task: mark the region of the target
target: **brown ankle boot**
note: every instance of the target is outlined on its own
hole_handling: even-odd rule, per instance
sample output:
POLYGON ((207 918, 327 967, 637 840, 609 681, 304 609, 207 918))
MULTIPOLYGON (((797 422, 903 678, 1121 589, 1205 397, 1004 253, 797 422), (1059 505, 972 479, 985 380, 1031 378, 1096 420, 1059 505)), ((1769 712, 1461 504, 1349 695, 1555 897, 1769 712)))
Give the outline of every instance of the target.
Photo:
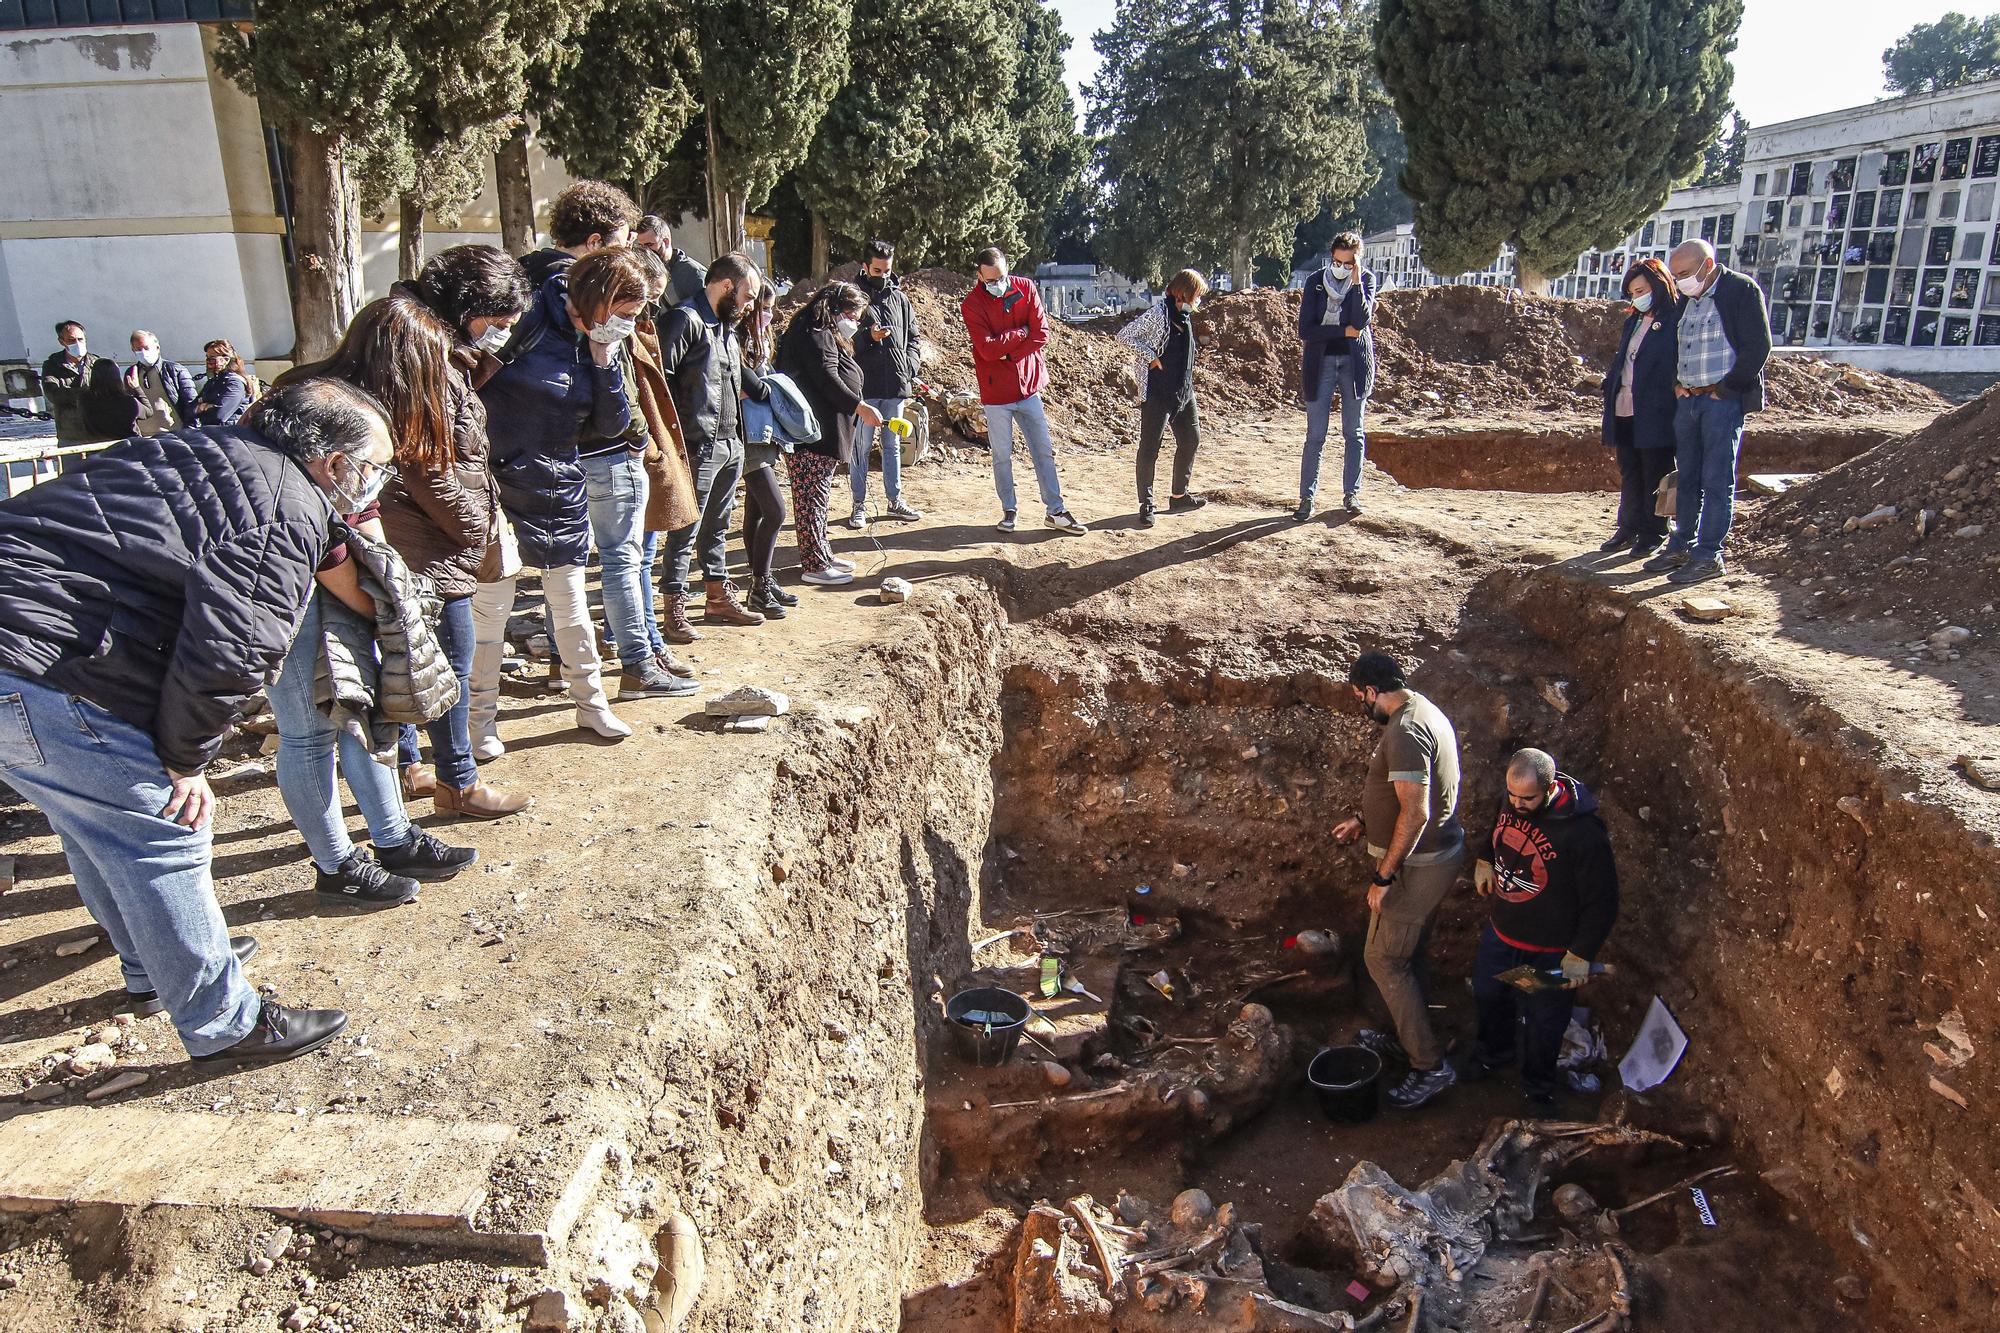
POLYGON ((683 592, 675 592, 664 598, 662 637, 669 642, 679 645, 686 645, 698 641, 702 636, 690 623, 687 616, 688 597, 683 592))
POLYGON ((443 782, 437 785, 433 805, 438 812, 478 819, 498 819, 520 812, 532 804, 532 797, 504 793, 483 782, 476 781, 472 786, 459 789, 443 782))
POLYGON ((707 597, 703 615, 706 621, 741 626, 761 625, 764 621, 763 616, 744 607, 739 600, 733 584, 727 580, 706 582, 707 597))
POLYGON ((653 656, 662 669, 674 676, 686 679, 693 679, 696 673, 694 668, 674 655, 670 650, 663 650, 653 656))
POLYGON ((404 795, 411 800, 435 795, 438 786, 433 766, 421 763, 412 763, 401 766, 401 778, 404 795))

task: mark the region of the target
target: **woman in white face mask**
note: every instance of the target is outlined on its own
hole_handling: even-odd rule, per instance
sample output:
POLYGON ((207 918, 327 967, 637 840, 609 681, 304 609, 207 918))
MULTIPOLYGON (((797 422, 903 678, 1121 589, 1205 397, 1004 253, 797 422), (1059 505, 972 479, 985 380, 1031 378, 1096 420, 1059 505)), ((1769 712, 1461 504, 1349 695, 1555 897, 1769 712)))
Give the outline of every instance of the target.
POLYGON ((580 726, 610 740, 630 736, 630 728, 611 711, 603 684, 597 638, 584 597, 584 567, 592 541, 585 473, 577 448, 583 439, 614 440, 626 436, 634 411, 617 345, 634 330, 648 291, 646 268, 630 247, 614 246, 595 251, 552 273, 511 339, 503 366, 478 390, 487 410, 492 470, 498 496, 516 541, 517 557, 503 550, 501 567, 474 600, 476 641, 471 723, 477 757, 494 758, 505 750, 493 728, 501 647, 512 599, 512 576, 522 566, 542 570, 551 631, 580 726))
POLYGON ((1603 553, 1621 552, 1620 559, 1644 558, 1666 541, 1666 520, 1655 513, 1655 492, 1662 478, 1673 468, 1675 442, 1674 429, 1679 299, 1669 274, 1657 259, 1638 260, 1624 275, 1623 291, 1629 311, 1603 383, 1603 444, 1614 449, 1622 484, 1615 531, 1598 549, 1603 553))
MULTIPOLYGON (((853 581, 852 566, 835 556, 828 539, 828 510, 836 467, 844 457, 851 466, 866 467, 866 459, 852 459, 857 419, 881 427, 882 415, 863 399, 864 382, 850 342, 868 302, 858 286, 836 282, 827 284, 793 316, 777 346, 777 369, 791 378, 812 407, 821 428, 819 441, 799 445, 787 458, 793 498, 794 528, 805 583, 836 586, 853 581)), ((894 439, 885 435, 885 448, 896 448, 894 439)))

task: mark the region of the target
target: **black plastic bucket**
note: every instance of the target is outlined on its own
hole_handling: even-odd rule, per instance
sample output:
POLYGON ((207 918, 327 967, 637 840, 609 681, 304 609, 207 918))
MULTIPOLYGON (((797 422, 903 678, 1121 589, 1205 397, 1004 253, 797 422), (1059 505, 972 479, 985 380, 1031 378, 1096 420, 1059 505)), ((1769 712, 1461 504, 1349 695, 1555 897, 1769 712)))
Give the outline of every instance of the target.
POLYGON ((1017 994, 1000 988, 982 987, 960 992, 948 1001, 946 1013, 954 1049, 961 1058, 987 1068, 1003 1065, 1012 1057, 1032 1012, 1027 1001, 1017 994), (968 1021, 967 1014, 1005 1015, 1005 1022, 968 1021))
POLYGON ((1372 1120, 1377 1112, 1382 1060, 1378 1054, 1364 1046, 1341 1046, 1324 1049, 1317 1054, 1308 1067, 1307 1077, 1323 1114, 1334 1123, 1359 1124, 1372 1120))

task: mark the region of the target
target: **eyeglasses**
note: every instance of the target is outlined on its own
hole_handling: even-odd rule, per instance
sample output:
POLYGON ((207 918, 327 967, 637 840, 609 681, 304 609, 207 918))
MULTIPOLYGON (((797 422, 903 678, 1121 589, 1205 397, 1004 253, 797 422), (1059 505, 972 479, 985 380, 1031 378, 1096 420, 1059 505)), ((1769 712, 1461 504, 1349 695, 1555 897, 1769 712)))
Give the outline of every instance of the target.
POLYGON ((402 480, 400 472, 393 464, 379 464, 352 454, 341 455, 351 466, 363 465, 383 475, 385 485, 390 482, 398 482, 402 480))

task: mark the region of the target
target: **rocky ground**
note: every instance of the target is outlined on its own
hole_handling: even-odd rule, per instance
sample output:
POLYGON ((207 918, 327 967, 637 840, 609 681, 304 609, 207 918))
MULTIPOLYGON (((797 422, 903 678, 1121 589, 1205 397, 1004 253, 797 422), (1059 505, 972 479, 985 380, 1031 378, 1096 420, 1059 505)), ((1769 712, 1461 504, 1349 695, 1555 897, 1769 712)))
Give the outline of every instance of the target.
MULTIPOLYGON (((1128 668, 1163 677, 1201 644, 1198 694, 1270 671, 1268 644, 1316 662, 1372 633, 1396 642, 1449 642, 1475 589, 1510 570, 1541 570, 1654 610, 1679 604, 1659 579, 1588 555, 1610 526, 1610 496, 1402 490, 1377 475, 1364 518, 1290 523, 1300 418, 1215 415, 1197 476, 1212 505, 1139 529, 1126 456, 1071 448, 1062 461, 1072 509, 1096 530, 1071 539, 1032 525, 1000 535, 984 454, 966 449, 911 472, 907 491, 926 521, 836 537, 863 576, 852 588, 809 590, 792 618, 754 630, 714 630, 690 652, 709 695, 746 683, 785 691, 792 711, 763 736, 722 735, 695 699, 619 706, 638 734, 617 747, 586 740, 559 699, 526 689, 504 701, 509 753, 488 776, 539 796, 531 813, 496 825, 427 825, 482 852, 479 865, 407 909, 361 916, 325 910, 268 773, 247 769, 255 742, 231 758, 217 825, 219 891, 232 923, 264 942, 250 975, 284 999, 346 1006, 353 1025, 328 1051, 287 1067, 215 1075, 190 1069, 163 1019, 141 1020, 89 1074, 49 1076, 113 1016, 118 971, 93 933, 40 816, 16 804, 0 818, 16 881, 0 900, 0 1059, 16 1088, 58 1087, 50 1101, 6 1104, 9 1118, 72 1105, 120 1071, 148 1078, 103 1104, 294 1116, 303 1135, 331 1116, 490 1122, 514 1130, 475 1223, 487 1235, 536 1232, 578 1174, 609 1239, 558 1275, 583 1317, 610 1320, 582 1296, 605 1253, 683 1212, 705 1237, 707 1277, 689 1328, 888 1329, 904 1293, 956 1278, 1004 1238, 1009 1216, 974 1214, 941 1250, 924 1248, 921 1089, 935 1037, 931 994, 966 961, 1002 739, 997 662, 1111 681, 1128 668), (891 573, 917 584, 910 606, 881 605, 873 585, 891 573), (1231 663, 1226 643, 1267 645, 1231 663)), ((516 1328, 551 1274, 475 1247, 454 1252, 313 1228, 254 1271, 279 1222, 263 1212, 159 1209, 133 1214, 77 1209, 0 1222, 0 1324, 35 1329, 516 1328)), ((1722 622, 1673 631, 1733 672, 1809 696, 1820 723, 1876 754, 1909 800, 1988 841, 2000 830, 2000 798, 1970 782, 1957 757, 1989 750, 2000 684, 1985 633, 1912 659, 1912 625, 1805 612, 1820 584, 1761 548, 1708 592, 1732 604, 1722 622)), ((1294 790, 1301 829, 1337 802, 1294 790)), ((1938 1132, 1922 1088, 1896 1111, 1938 1132)), ((1477 1132, 1438 1145, 1429 1169, 1469 1150, 1477 1132)), ((1321 709, 1339 703, 1336 681, 1302 684, 1321 709)), ((1992 1245, 1979 1239, 1967 1271, 1991 1268, 1992 1245)))

